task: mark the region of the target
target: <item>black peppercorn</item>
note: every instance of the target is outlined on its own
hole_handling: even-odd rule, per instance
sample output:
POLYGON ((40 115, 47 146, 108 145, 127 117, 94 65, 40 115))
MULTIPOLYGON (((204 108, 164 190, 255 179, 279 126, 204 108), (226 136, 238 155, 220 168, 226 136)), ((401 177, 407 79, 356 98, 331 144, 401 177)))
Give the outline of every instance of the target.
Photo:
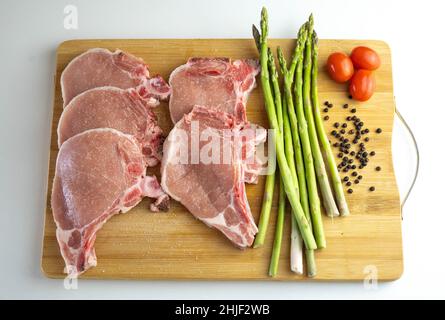
POLYGON ((329 116, 325 116, 324 119, 325 121, 329 120, 329 116))
POLYGON ((334 125, 335 128, 337 128, 341 125, 337 122, 335 122, 334 125))
POLYGON ((375 151, 371 151, 370 154, 370 156, 374 156, 376 154, 375 151))
POLYGON ((377 128, 376 131, 376 133, 380 134, 382 131, 382 129, 381 128, 377 128))
POLYGON ((352 174, 352 176, 357 176, 358 174, 355 170, 352 174))
POLYGON ((352 189, 348 189, 347 191, 350 195, 351 193, 352 195, 353 191, 352 189))
POLYGON ((372 192, 375 191, 375 188, 376 187, 372 186, 368 189, 372 192))
POLYGON ((324 112, 328 112, 329 109, 328 108, 324 108, 323 110, 324 112))
POLYGON ((369 137, 367 137, 363 140, 366 142, 369 142, 370 138, 369 140, 369 137))
POLYGON ((378 166, 374 169, 377 171, 381 171, 381 167, 379 166, 378 166))
POLYGON ((354 107, 352 110, 351 108, 351 113, 356 113, 356 109, 354 107))

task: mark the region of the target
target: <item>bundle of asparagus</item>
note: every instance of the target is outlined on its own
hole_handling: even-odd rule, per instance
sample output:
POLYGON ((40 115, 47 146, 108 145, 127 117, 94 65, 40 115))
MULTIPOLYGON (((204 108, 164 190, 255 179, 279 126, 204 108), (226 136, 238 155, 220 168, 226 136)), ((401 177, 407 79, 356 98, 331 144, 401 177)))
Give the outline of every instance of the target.
POLYGON ((282 98, 273 54, 267 43, 268 27, 268 18, 267 11, 264 7, 261 14, 261 32, 253 25, 253 34, 260 55, 261 71, 261 80, 267 113, 271 129, 275 129, 275 145, 280 174, 272 173, 267 177, 259 226, 259 231, 253 247, 260 247, 264 242, 269 220, 275 180, 280 181, 278 211, 275 235, 269 274, 275 276, 277 271, 282 239, 286 200, 291 204, 292 213, 291 258, 291 270, 299 274, 303 274, 302 241, 304 241, 307 273, 311 278, 316 275, 314 249, 327 247, 321 214, 321 209, 318 189, 320 192, 326 213, 330 217, 349 214, 340 178, 331 148, 323 126, 319 109, 317 87, 318 65, 318 38, 313 28, 313 16, 299 29, 296 45, 289 69, 280 46, 277 50, 280 69, 283 78, 284 93, 282 98), (329 176, 324 162, 323 154, 328 164, 329 176), (334 194, 330 186, 329 175, 334 187, 334 194))

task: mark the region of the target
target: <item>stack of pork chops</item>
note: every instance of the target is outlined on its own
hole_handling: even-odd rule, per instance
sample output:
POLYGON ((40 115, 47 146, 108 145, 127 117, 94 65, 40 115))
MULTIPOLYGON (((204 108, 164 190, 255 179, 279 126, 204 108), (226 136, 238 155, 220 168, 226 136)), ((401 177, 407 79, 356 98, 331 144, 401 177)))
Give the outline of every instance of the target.
POLYGON ((129 210, 135 206, 146 196, 155 199, 151 206, 152 211, 167 210, 169 197, 163 192, 155 176, 146 176, 147 166, 155 166, 162 159, 162 131, 152 110, 160 101, 168 98, 170 94, 170 87, 160 76, 150 78, 148 69, 142 60, 119 50, 113 53, 105 49, 91 49, 71 61, 62 73, 61 84, 64 107, 58 126, 58 139, 59 149, 53 186, 51 203, 57 228, 56 234, 69 276, 76 277, 89 268, 96 265, 96 257, 93 246, 97 232, 112 215, 129 210))
POLYGON ((247 121, 246 106, 249 94, 255 86, 255 77, 259 72, 258 62, 251 60, 231 60, 223 58, 193 58, 173 71, 168 85, 160 76, 150 78, 148 69, 142 60, 119 50, 113 53, 104 49, 91 49, 72 60, 62 73, 61 82, 64 109, 60 118, 57 132, 59 149, 53 186, 51 203, 57 228, 56 234, 69 277, 76 277, 96 264, 94 245, 97 232, 108 219, 115 214, 128 211, 135 206, 146 196, 154 199, 149 208, 153 211, 168 210, 169 195, 180 202, 197 218, 220 231, 239 248, 250 247, 258 230, 251 213, 245 190, 245 183, 255 183, 263 166, 257 155, 257 147, 266 140, 266 130, 247 121), (174 126, 163 146, 164 137, 153 110, 160 102, 170 98, 170 113, 174 126), (146 169, 161 162, 161 186, 155 176, 146 176, 146 169), (208 140, 217 143, 209 147, 208 140))

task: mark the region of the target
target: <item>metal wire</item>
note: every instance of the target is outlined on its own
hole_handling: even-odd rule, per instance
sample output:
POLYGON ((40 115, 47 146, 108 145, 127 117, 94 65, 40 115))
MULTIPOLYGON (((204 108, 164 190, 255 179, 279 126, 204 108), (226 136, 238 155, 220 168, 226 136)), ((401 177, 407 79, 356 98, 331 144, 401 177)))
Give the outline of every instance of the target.
POLYGON ((418 145, 415 137, 410 127, 397 108, 395 108, 395 113, 405 128, 408 132, 413 142, 413 144, 415 148, 416 156, 416 167, 414 177, 411 183, 408 191, 403 199, 401 204, 402 210, 402 221, 403 219, 403 209, 405 204, 408 199, 415 184, 417 180, 419 170, 420 156, 418 145))

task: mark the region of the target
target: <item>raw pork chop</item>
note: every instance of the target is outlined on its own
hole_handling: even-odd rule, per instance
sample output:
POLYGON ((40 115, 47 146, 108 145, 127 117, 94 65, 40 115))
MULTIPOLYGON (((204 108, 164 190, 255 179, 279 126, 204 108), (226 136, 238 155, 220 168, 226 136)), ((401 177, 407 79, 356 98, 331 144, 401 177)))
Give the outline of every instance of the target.
POLYGON ((159 98, 162 100, 168 98, 170 91, 168 84, 159 76, 153 78, 149 78, 149 71, 143 60, 124 52, 117 50, 113 53, 106 49, 96 48, 89 50, 73 59, 66 67, 62 73, 61 78, 61 85, 63 101, 65 106, 77 95, 89 89, 97 87, 110 86, 126 89, 131 88, 136 88, 140 95, 155 104, 159 98))
POLYGON ((101 128, 112 128, 120 131, 124 133, 133 135, 142 147, 142 151, 147 159, 147 165, 152 166, 156 165, 161 159, 162 131, 158 125, 156 116, 151 109, 151 106, 143 99, 139 95, 134 89, 121 89, 113 87, 101 87, 88 90, 76 96, 63 110, 58 126, 58 142, 60 147, 65 140, 77 134, 90 129, 101 128))
MULTIPOLYGON (((196 106, 192 111, 177 122, 164 144, 162 164, 161 168, 162 180, 161 184, 164 190, 172 197, 183 204, 194 216, 210 226, 217 228, 238 247, 243 248, 251 245, 258 230, 252 216, 245 193, 243 161, 235 143, 230 137, 231 132, 238 130, 235 117, 228 113, 211 110, 205 107, 196 106), (219 156, 219 163, 206 163, 201 159, 197 161, 192 159, 197 154, 187 147, 192 144, 192 121, 199 122, 199 128, 194 130, 200 134, 206 131, 216 138, 221 146, 219 153, 214 155, 212 151, 208 153, 212 156, 219 156), (229 152, 223 148, 223 140, 227 143, 229 152), (225 155, 230 154, 229 161, 223 161, 225 155), (184 149, 187 154, 183 155, 184 149)), ((207 143, 199 141, 200 154, 207 143)))
POLYGON ((257 61, 253 60, 236 60, 232 62, 226 58, 190 58, 186 64, 178 67, 170 75, 169 82, 172 88, 172 92, 169 105, 170 109, 170 113, 173 123, 179 122, 183 115, 189 113, 195 105, 205 106, 220 111, 226 112, 235 116, 237 122, 243 122, 247 121, 246 114, 246 106, 248 95, 255 86, 255 77, 260 71, 257 61))
POLYGON ((66 271, 70 277, 76 277, 89 268, 96 265, 96 255, 93 247, 97 232, 108 219, 115 214, 128 211, 139 203, 142 197, 146 196, 157 199, 151 209, 162 209, 168 201, 168 197, 161 189, 155 177, 145 176, 146 168, 143 155, 139 145, 133 137, 116 130, 108 129, 93 129, 74 136, 63 143, 58 155, 52 193, 51 203, 53 214, 57 227, 56 235, 66 266, 66 271))

